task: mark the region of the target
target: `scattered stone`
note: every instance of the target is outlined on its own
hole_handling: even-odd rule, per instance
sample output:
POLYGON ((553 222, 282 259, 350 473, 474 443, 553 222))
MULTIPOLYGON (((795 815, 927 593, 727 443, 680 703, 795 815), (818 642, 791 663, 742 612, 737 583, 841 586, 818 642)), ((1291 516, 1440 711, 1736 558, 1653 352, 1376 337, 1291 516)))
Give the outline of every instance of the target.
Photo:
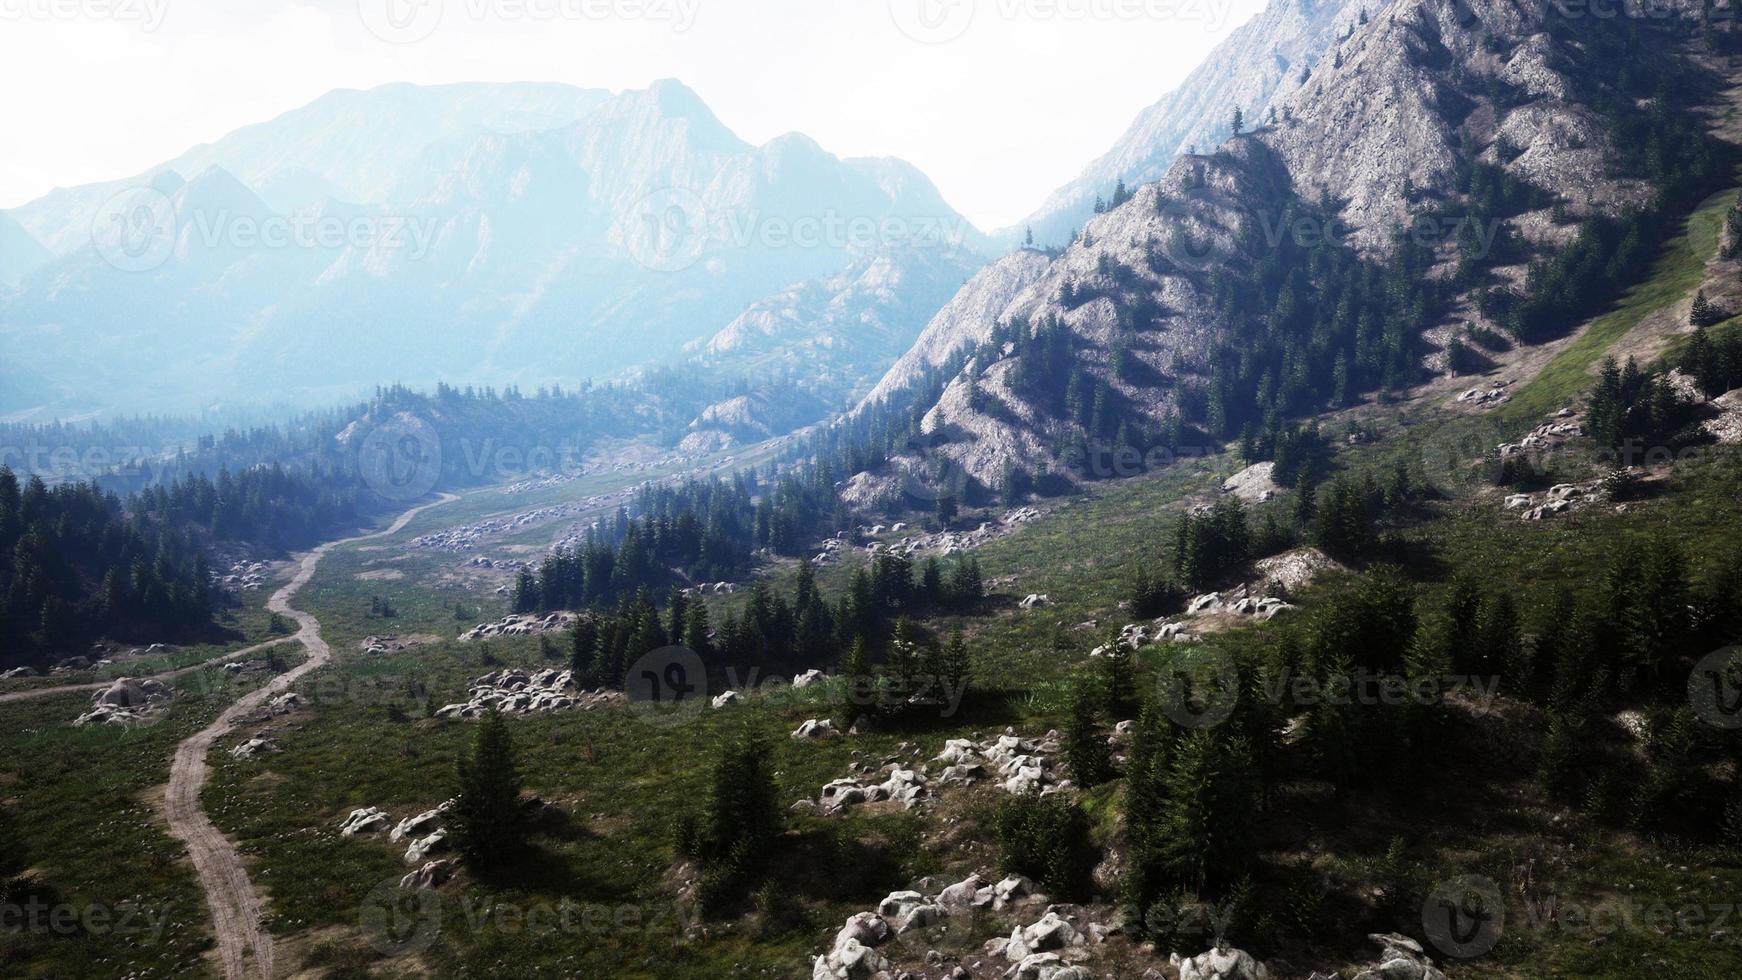
POLYGON ((389 836, 390 842, 397 843, 408 837, 414 838, 427 835, 445 827, 445 817, 457 804, 457 800, 450 799, 434 809, 402 820, 392 831, 389 836))
POLYGON ((1352 980, 1445 980, 1445 974, 1436 968, 1419 943, 1407 937, 1396 934, 1371 934, 1368 939, 1382 950, 1378 963, 1357 973, 1352 980))
POLYGON ((1052 600, 1049 595, 1039 594, 1032 594, 1025 597, 1019 604, 1020 608, 1030 610, 1044 607, 1052 604, 1052 600))
POLYGON ((262 754, 279 751, 278 747, 267 738, 253 738, 232 748, 230 753, 234 758, 243 760, 252 759, 262 754))
POLYGON ((717 710, 741 704, 744 699, 738 691, 727 691, 711 699, 711 707, 717 710))
POLYGON ((791 738, 795 740, 803 740, 839 737, 840 733, 835 727, 831 719, 811 719, 803 723, 798 729, 791 733, 791 738))
POLYGON ((591 692, 580 691, 571 671, 548 669, 540 670, 508 669, 487 674, 473 681, 468 701, 445 706, 436 712, 436 717, 446 719, 474 719, 483 717, 492 710, 511 715, 523 715, 575 710, 590 710, 624 701, 623 694, 602 689, 591 692))
POLYGON ((1246 952, 1236 949, 1217 948, 1191 958, 1182 958, 1176 953, 1170 957, 1170 962, 1179 972, 1180 980, 1268 980, 1270 974, 1266 967, 1246 952))
POLYGON ((448 852, 451 848, 447 831, 445 829, 436 831, 423 838, 413 841, 406 852, 404 860, 407 865, 415 866, 423 864, 429 855, 448 852))
POLYGON ((342 823, 340 829, 341 836, 350 837, 362 834, 373 834, 387 832, 391 825, 390 817, 379 808, 370 807, 354 810, 342 823))
POLYGON ((159 681, 148 678, 121 678, 92 697, 93 709, 76 719, 74 724, 81 727, 94 724, 126 725, 151 721, 173 697, 173 690, 159 681))
POLYGON ((527 615, 510 615, 499 621, 478 626, 462 634, 459 639, 464 642, 495 637, 536 636, 566 630, 576 618, 572 613, 554 612, 542 617, 527 615))
POLYGON ((813 669, 805 672, 794 679, 792 686, 796 689, 804 689, 827 681, 827 675, 821 670, 813 669))
POLYGON ((403 889, 429 890, 439 888, 451 878, 457 865, 454 859, 446 859, 426 863, 420 868, 401 879, 400 886, 403 889))

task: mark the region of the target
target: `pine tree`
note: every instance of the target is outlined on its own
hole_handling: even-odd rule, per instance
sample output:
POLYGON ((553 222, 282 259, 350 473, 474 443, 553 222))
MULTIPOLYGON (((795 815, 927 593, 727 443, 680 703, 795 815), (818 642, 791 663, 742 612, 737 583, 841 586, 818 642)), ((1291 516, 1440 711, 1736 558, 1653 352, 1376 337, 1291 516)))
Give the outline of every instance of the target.
POLYGON ((1710 302, 1702 288, 1697 293, 1690 312, 1690 325, 1699 328, 1707 327, 1720 322, 1725 319, 1725 315, 1710 302))
POLYGON ((1069 707, 1069 720, 1065 734, 1065 751, 1066 761, 1075 782, 1085 788, 1091 788, 1109 780, 1113 774, 1110 747, 1100 732, 1095 707, 1095 696, 1089 684, 1080 681, 1072 692, 1069 707))
POLYGON ((1199 729, 1177 742, 1166 780, 1166 801, 1164 805, 1162 859, 1176 881, 1201 893, 1217 891, 1239 880, 1250 863, 1257 810, 1248 751, 1242 738, 1216 729, 1199 729))
POLYGON ((1244 114, 1242 108, 1236 107, 1233 111, 1231 126, 1233 135, 1239 135, 1243 132, 1244 126, 1244 114))
POLYGON ((514 612, 523 614, 533 612, 541 608, 541 600, 539 582, 530 568, 522 568, 517 575, 513 603, 514 612))
POLYGON ((524 824, 517 756, 507 724, 499 712, 492 711, 481 723, 472 753, 459 763, 460 792, 453 813, 458 848, 475 870, 485 874, 495 870, 522 845, 524 824))
POLYGON ((683 645, 697 654, 706 662, 714 658, 715 652, 710 631, 709 616, 706 603, 698 599, 689 605, 683 632, 683 645))
POLYGON ((958 630, 952 634, 944 650, 942 661, 942 673, 945 681, 956 691, 963 691, 971 679, 971 662, 968 647, 963 634, 958 630))
POLYGON ((711 910, 748 892, 762 876, 765 863, 783 828, 771 750, 757 735, 745 735, 726 748, 714 770, 710 795, 700 821, 691 819, 694 840, 679 842, 704 868, 699 897, 704 910, 711 910))

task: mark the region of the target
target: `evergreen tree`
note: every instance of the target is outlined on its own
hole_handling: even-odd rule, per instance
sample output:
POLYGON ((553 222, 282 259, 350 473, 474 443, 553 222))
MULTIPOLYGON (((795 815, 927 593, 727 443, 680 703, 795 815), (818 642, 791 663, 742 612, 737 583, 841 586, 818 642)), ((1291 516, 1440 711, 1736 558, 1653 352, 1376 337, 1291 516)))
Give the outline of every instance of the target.
POLYGON ((453 813, 456 841, 460 851, 475 870, 486 874, 500 869, 501 863, 518 849, 523 841, 524 819, 517 756, 506 722, 499 712, 492 711, 481 723, 471 755, 461 759, 459 766, 460 789, 453 813))
POLYGON ((711 911, 747 893, 763 875, 766 862, 783 828, 772 755, 767 744, 754 734, 746 734, 727 746, 714 769, 710 794, 700 819, 691 816, 680 830, 679 850, 702 865, 704 872, 699 894, 702 909, 711 911))
POLYGON ((1072 692, 1069 709, 1070 717, 1065 734, 1065 752, 1067 764, 1075 782, 1082 787, 1091 788, 1108 781, 1113 775, 1110 746, 1100 732, 1095 707, 1095 698, 1088 684, 1079 682, 1072 692))

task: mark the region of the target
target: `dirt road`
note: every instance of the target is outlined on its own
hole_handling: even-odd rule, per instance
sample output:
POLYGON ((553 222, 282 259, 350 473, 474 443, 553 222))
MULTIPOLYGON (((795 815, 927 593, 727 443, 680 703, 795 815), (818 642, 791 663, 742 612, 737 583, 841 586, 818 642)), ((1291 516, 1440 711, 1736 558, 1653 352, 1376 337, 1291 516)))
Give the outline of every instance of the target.
MULTIPOLYGON (((269 641, 190 666, 152 675, 140 675, 134 679, 144 680, 150 679, 164 682, 254 655, 276 646, 297 641, 297 637, 291 636, 269 641)), ((102 690, 107 688, 116 680, 133 675, 120 675, 103 681, 40 688, 0 694, 0 704, 79 692, 102 690)))
POLYGON ((267 609, 296 620, 301 630, 292 638, 304 644, 310 654, 302 664, 233 703, 213 724, 180 743, 174 757, 162 808, 172 834, 186 846, 205 892, 226 977, 235 980, 252 975, 268 980, 274 977, 272 937, 263 929, 260 900, 248 877, 243 858, 202 811, 200 797, 208 775, 207 758, 214 743, 234 730, 239 720, 329 661, 332 652, 321 636, 319 622, 312 615, 293 609, 289 603, 311 579, 323 557, 335 547, 398 534, 416 515, 459 498, 443 494, 442 499, 407 511, 385 530, 321 546, 304 557, 294 578, 270 598, 267 609))

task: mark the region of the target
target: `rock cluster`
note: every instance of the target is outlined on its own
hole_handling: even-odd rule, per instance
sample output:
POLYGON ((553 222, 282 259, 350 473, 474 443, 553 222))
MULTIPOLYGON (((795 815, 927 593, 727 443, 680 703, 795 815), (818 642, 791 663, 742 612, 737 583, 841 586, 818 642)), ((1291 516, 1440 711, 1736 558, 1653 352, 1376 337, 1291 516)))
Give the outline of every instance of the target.
MULTIPOLYGON (((929 878, 911 890, 893 892, 880 902, 877 911, 853 914, 838 932, 829 951, 815 958, 812 980, 868 980, 895 968, 877 949, 896 938, 923 931, 956 916, 989 909, 1001 911, 1046 904, 1049 900, 1027 879, 1016 875, 994 884, 977 873, 952 885, 929 878)), ((1029 926, 1017 925, 1009 938, 994 939, 986 945, 988 953, 1016 964, 1004 975, 1015 980, 1089 980, 1090 975, 1079 967, 1066 966, 1065 959, 1082 959, 1088 940, 1055 905, 1029 926)), ((935 954, 929 954, 928 963, 943 961, 935 954)), ((966 977, 960 967, 948 976, 966 977)))
POLYGON ((256 737, 240 743, 231 749, 230 753, 233 758, 244 760, 252 759, 263 754, 279 751, 278 747, 270 739, 263 737, 256 737))
POLYGON ((413 549, 458 553, 472 550, 491 537, 517 532, 548 522, 577 516, 610 503, 604 497, 597 497, 483 520, 473 524, 455 526, 413 539, 410 544, 413 549))
POLYGON ((1201 641, 1202 637, 1196 634, 1187 632, 1183 624, 1170 622, 1163 618, 1148 624, 1130 624, 1124 627, 1114 644, 1097 647, 1090 652, 1092 658, 1101 658, 1118 649, 1134 651, 1162 643, 1188 643, 1201 641))
POLYGON ((93 724, 133 724, 150 720, 173 698, 173 691, 160 681, 148 678, 123 678, 115 681, 108 687, 96 693, 92 699, 92 709, 75 720, 74 724, 80 727, 93 724))
POLYGON ((797 729, 791 733, 790 737, 797 741, 839 737, 841 734, 831 719, 810 719, 805 722, 797 729))
POLYGON ((729 582, 717 582, 713 583, 704 583, 695 587, 683 590, 685 596, 729 595, 736 594, 738 588, 736 584, 729 582))
POLYGON ((256 591, 264 586, 270 573, 270 566, 264 562, 243 560, 235 563, 223 574, 214 576, 215 583, 228 590, 236 592, 245 592, 256 591))
POLYGON ((1419 943, 1405 936, 1394 934, 1373 934, 1368 938, 1382 950, 1378 963, 1355 974, 1354 980, 1445 980, 1445 974, 1434 966, 1419 943))
POLYGON ((1039 594, 1030 594, 1019 602, 1019 607, 1026 610, 1029 610, 1046 607, 1052 604, 1052 600, 1049 595, 1039 594))
POLYGON ((1504 380, 1497 380, 1486 388, 1480 387, 1471 388, 1460 394, 1456 400, 1459 403, 1486 406, 1497 406, 1508 402, 1511 396, 1506 390, 1511 382, 1504 380))
POLYGON ((478 626, 462 634, 458 639, 466 641, 498 637, 536 636, 567 629, 577 617, 570 613, 554 612, 541 617, 517 614, 510 615, 499 621, 478 626))
POLYGON ((437 711, 435 717, 446 719, 467 719, 483 717, 493 709, 505 714, 532 714, 574 710, 588 710, 623 701, 622 693, 603 690, 584 692, 577 687, 571 671, 505 669, 478 677, 471 685, 468 701, 445 706, 437 711))
POLYGON ((1507 510, 1522 510, 1521 519, 1528 521, 1538 521, 1565 513, 1590 500, 1592 495, 1589 488, 1571 484, 1564 484, 1553 487, 1546 495, 1514 494, 1506 497, 1505 506, 1507 510))
POLYGON ((360 648, 366 655, 377 656, 409 650, 425 642, 430 638, 405 637, 390 634, 378 636, 370 636, 361 641, 360 648))
POLYGON ((1555 449, 1564 444, 1567 440, 1584 434, 1584 426, 1577 421, 1552 421, 1539 426, 1516 443, 1504 443, 1497 447, 1498 454, 1503 458, 1507 458, 1555 449))
POLYGON ((1249 586, 1243 585, 1231 591, 1206 594, 1195 598, 1188 603, 1185 616, 1192 617, 1220 614, 1248 616, 1264 620, 1272 619, 1279 615, 1295 611, 1296 607, 1279 598, 1269 596, 1255 595, 1249 586))
POLYGON ((451 878, 458 863, 453 858, 427 862, 419 869, 406 875, 401 879, 399 887, 403 889, 430 890, 439 888, 451 878))
POLYGON ((340 829, 341 836, 348 837, 364 834, 384 833, 389 831, 392 825, 391 818, 383 811, 375 807, 355 809, 341 824, 340 829))
POLYGON ((942 788, 971 786, 992 778, 1008 793, 1049 795, 1070 788, 1071 782, 1060 775, 1060 746, 1058 732, 1050 732, 1040 741, 1025 740, 1009 729, 1003 734, 987 740, 948 739, 942 752, 928 764, 909 764, 909 746, 903 744, 894 757, 877 766, 867 763, 855 763, 853 774, 825 785, 816 801, 800 800, 794 807, 833 815, 855 805, 895 800, 909 810, 924 805, 942 788))
POLYGON ((1202 954, 1187 958, 1175 953, 1170 956, 1170 963, 1178 972, 1181 980, 1268 980, 1270 974, 1267 968, 1248 953, 1237 949, 1218 947, 1202 954))
POLYGON ((1742 444, 1742 388, 1714 398, 1710 405, 1721 413, 1716 417, 1704 423, 1704 430, 1722 445, 1742 444))
POLYGON ((18 667, 0 673, 0 680, 8 680, 29 678, 35 676, 35 670, 29 667, 18 667))

